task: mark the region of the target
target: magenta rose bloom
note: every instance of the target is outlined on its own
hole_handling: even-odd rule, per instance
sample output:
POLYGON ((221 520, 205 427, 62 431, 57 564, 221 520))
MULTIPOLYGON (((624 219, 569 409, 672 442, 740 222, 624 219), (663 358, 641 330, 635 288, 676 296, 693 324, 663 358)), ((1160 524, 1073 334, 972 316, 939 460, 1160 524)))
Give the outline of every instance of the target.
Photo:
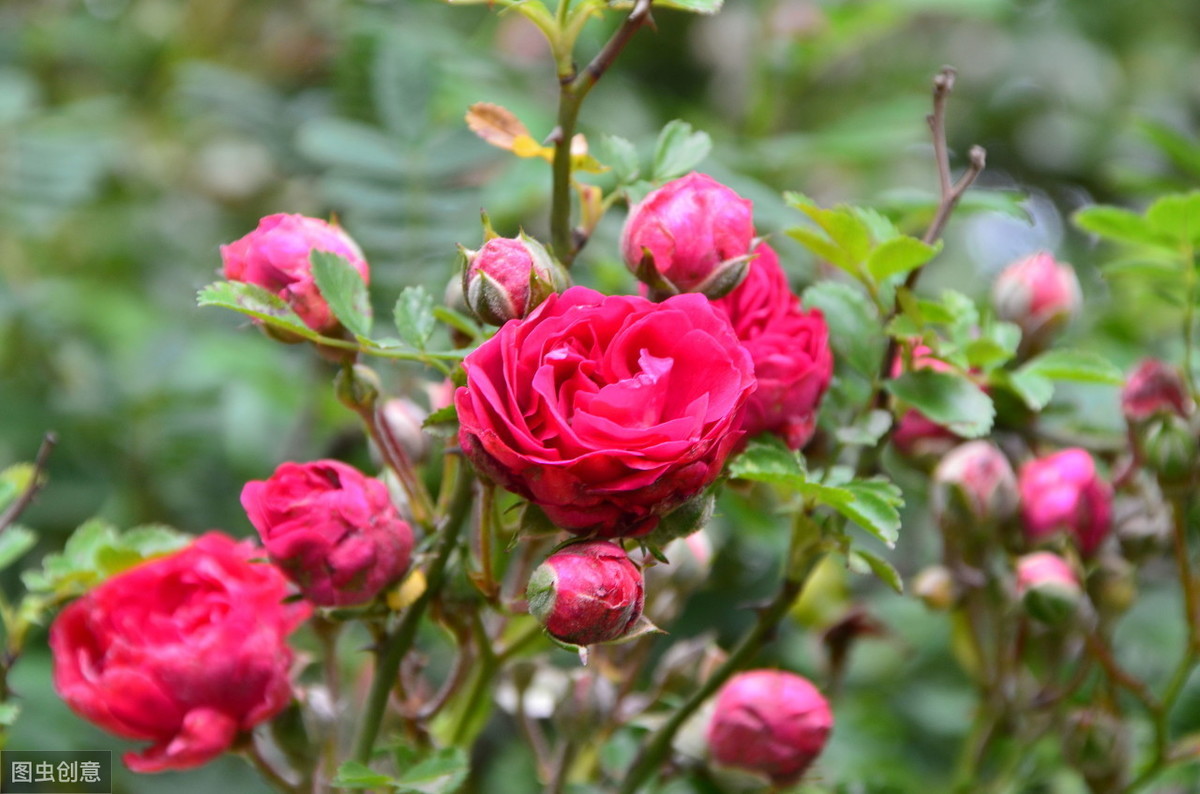
POLYGON ((524 320, 510 322, 465 359, 466 385, 455 394, 462 449, 484 475, 539 505, 554 523, 573 532, 611 537, 646 534, 665 515, 714 481, 739 438, 744 405, 755 387, 752 362, 723 315, 701 294, 680 295, 657 304, 636 296, 605 296, 587 288, 575 287, 550 298, 524 320))
POLYGON ((275 294, 287 303, 310 328, 321 333, 335 332, 340 325, 316 285, 311 272, 310 253, 315 250, 342 256, 354 266, 366 283, 370 279, 368 266, 358 245, 339 227, 318 219, 295 214, 277 214, 261 218, 257 229, 242 238, 220 248, 227 280, 255 284, 275 294))
POLYGON ((533 572, 527 590, 530 613, 536 617, 550 635, 563 642, 583 646, 617 640, 629 633, 642 616, 644 601, 643 574, 620 546, 608 541, 595 540, 572 544, 551 555, 533 572))
POLYGON ((833 718, 827 701, 807 679, 786 671, 764 669, 740 673, 729 680, 720 690, 707 732, 707 740, 711 756, 719 764, 765 775, 777 786, 787 786, 796 782, 821 752, 832 729, 833 718))
POLYGON ((670 182, 653 191, 631 209, 622 233, 621 249, 627 265, 636 275, 646 255, 650 256, 658 276, 679 292, 704 291, 706 286, 722 282, 725 269, 732 266, 738 272, 730 274, 732 280, 724 286, 726 292, 743 277, 744 258, 749 254, 754 236, 751 202, 709 176, 694 172, 670 182))
POLYGON ((832 379, 833 365, 828 329, 820 310, 803 311, 800 299, 791 292, 786 276, 773 249, 763 242, 756 249, 745 280, 725 297, 714 302, 728 314, 735 332, 753 359, 758 386, 748 405, 742 428, 749 436, 768 431, 782 437, 792 449, 801 449, 813 435, 820 402, 832 379))
POLYGON ((309 613, 308 605, 282 603, 290 591, 285 578, 271 565, 250 561, 262 553, 251 544, 210 532, 180 551, 136 566, 110 579, 65 608, 51 626, 49 641, 54 660, 53 678, 56 690, 76 713, 120 737, 153 742, 145 751, 127 753, 123 760, 135 772, 155 772, 190 768, 206 763, 228 750, 237 735, 277 715, 293 696, 289 673, 293 658, 285 638, 309 613))
POLYGON ((247 482, 240 498, 250 520, 260 534, 271 560, 296 584, 307 599, 319 606, 345 606, 366 603, 405 573, 409 565, 414 534, 392 504, 385 484, 337 460, 323 460, 304 464, 283 463, 268 480, 247 482))
POLYGON ((1032 543, 1037 543, 1059 531, 1064 531, 1076 541, 1082 554, 1089 555, 1095 551, 1111 529, 1112 487, 1098 476, 1092 456, 1082 448, 1071 448, 1027 463, 1020 470, 1018 483, 1021 499, 1021 514, 1026 538, 1032 543))

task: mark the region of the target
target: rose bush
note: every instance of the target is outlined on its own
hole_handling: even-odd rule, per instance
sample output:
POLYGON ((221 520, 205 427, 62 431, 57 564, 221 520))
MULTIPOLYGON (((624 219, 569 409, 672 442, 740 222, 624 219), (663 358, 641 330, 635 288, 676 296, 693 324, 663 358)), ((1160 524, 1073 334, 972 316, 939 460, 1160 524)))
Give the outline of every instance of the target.
POLYGON ((462 448, 484 475, 539 505, 556 524, 575 533, 633 537, 653 530, 660 517, 699 492, 717 477, 725 460, 740 438, 743 409, 755 387, 752 361, 722 314, 701 295, 680 295, 657 304, 636 296, 606 296, 580 286, 548 299, 524 321, 509 323, 465 359, 466 385, 455 393, 462 448))
POLYGON ((305 463, 283 463, 266 481, 251 481, 244 486, 240 499, 252 524, 257 529, 273 563, 277 564, 311 602, 320 606, 347 606, 369 601, 408 570, 414 534, 393 505, 384 482, 366 476, 353 467, 332 459, 305 463))
POLYGON ((106 581, 62 611, 49 630, 55 688, 73 710, 103 728, 123 737, 154 742, 147 750, 125 754, 125 763, 136 772, 152 772, 190 768, 208 762, 230 748, 238 734, 277 715, 293 696, 289 673, 293 658, 285 637, 308 616, 308 605, 282 603, 289 592, 286 580, 273 566, 250 561, 262 553, 252 545, 210 532, 179 552, 138 565, 106 581))
POLYGON ((322 333, 330 333, 338 330, 339 324, 319 290, 312 275, 310 256, 313 251, 322 251, 342 256, 354 266, 365 282, 369 281, 369 269, 360 247, 340 227, 319 219, 296 214, 274 214, 261 219, 257 228, 237 241, 221 247, 225 278, 231 281, 251 283, 262 287, 283 299, 310 328, 322 333))

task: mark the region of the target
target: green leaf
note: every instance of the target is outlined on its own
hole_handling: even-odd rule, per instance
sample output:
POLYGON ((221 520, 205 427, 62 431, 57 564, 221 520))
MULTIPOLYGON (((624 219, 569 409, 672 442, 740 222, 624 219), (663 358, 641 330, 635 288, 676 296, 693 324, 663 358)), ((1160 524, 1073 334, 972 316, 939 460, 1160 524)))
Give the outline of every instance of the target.
POLYGON ((752 440, 747 446, 746 450, 729 464, 728 471, 730 477, 797 488, 807 484, 807 475, 802 460, 797 453, 789 449, 779 440, 772 436, 762 436, 752 440))
POLYGON ((639 160, 636 148, 633 143, 622 137, 614 135, 605 135, 600 141, 601 159, 604 164, 610 167, 619 185, 633 182, 638 176, 640 172, 639 160))
POLYGON ((432 311, 435 319, 440 322, 457 330, 473 339, 479 338, 482 334, 480 327, 472 318, 462 313, 444 306, 435 306, 432 311))
POLYGON ((0 703, 0 726, 12 726, 15 722, 20 712, 20 704, 11 702, 0 703))
POLYGON ((1151 121, 1142 121, 1137 124, 1143 134, 1151 141, 1181 170, 1186 172, 1200 180, 1200 142, 1166 125, 1151 121))
POLYGON ((1028 375, 1035 375, 1056 380, 1062 380, 1120 385, 1124 383, 1124 375, 1117 367, 1098 354, 1087 351, 1064 349, 1055 349, 1043 353, 1023 365, 1017 372, 1028 375))
POLYGON ((216 306, 231 309, 311 341, 319 340, 320 335, 308 327, 282 299, 260 286, 246 283, 224 281, 208 285, 199 292, 197 302, 199 306, 216 306))
POLYGON ((872 244, 869 226, 852 207, 841 205, 831 209, 823 209, 809 198, 798 193, 791 192, 784 195, 787 204, 803 213, 825 233, 829 241, 823 241, 809 230, 802 228, 788 229, 788 233, 823 259, 857 277, 861 276, 858 269, 870 252, 872 244))
POLYGON ((990 431, 994 417, 995 411, 990 397, 971 381, 960 374, 923 369, 905 374, 887 382, 886 387, 895 396, 918 410, 932 421, 944 426, 963 438, 975 438, 984 436, 990 431))
POLYGON ((1179 244, 1189 246, 1200 242, 1200 191, 1194 191, 1189 193, 1164 196, 1153 202, 1146 212, 1146 221, 1153 230, 1179 244))
POLYGON ((37 543, 37 535, 30 529, 17 525, 9 525, 0 536, 0 570, 6 569, 32 548, 37 543))
POLYGON ((423 286, 406 287, 401 293, 394 308, 394 319, 397 330, 404 342, 419 350, 424 350, 436 324, 432 298, 423 286))
POLYGON ((333 787, 356 789, 364 789, 391 785, 394 780, 390 776, 376 772, 363 764, 348 760, 340 765, 334 778, 331 782, 333 787))
POLYGON ((393 783, 400 792, 419 794, 452 794, 460 789, 466 780, 469 770, 469 758, 462 748, 441 748, 419 763, 403 772, 393 783))
POLYGON ((1075 213, 1073 220, 1077 227, 1110 240, 1129 243, 1153 245, 1162 245, 1165 241, 1150 225, 1145 218, 1128 210, 1111 206, 1099 205, 1084 208, 1075 213))
POLYGON ((835 354, 835 361, 844 361, 861 374, 872 377, 877 373, 883 350, 884 343, 877 311, 860 289, 852 285, 826 279, 811 286, 803 293, 803 305, 807 308, 817 308, 821 310, 829 330, 830 342, 835 354))
POLYGON ((902 236, 888 240, 877 246, 868 256, 866 264, 867 271, 879 282, 893 276, 907 273, 926 264, 942 250, 941 240, 935 245, 929 245, 918 239, 912 237, 902 236))
POLYGON ((904 590, 902 578, 892 564, 880 556, 862 548, 856 548, 847 553, 847 564, 850 570, 862 574, 870 572, 894 589, 898 594, 903 594, 904 590))
POLYGON ((707 156, 712 146, 711 138, 706 132, 693 130, 692 125, 680 120, 673 120, 664 127, 657 139, 653 160, 653 179, 657 182, 666 181, 682 175, 691 170, 707 156))
POLYGON ((964 350, 968 367, 977 367, 983 370, 987 371, 1012 359, 1015 354, 1014 350, 992 338, 980 337, 969 342, 964 350))
POLYGON ((837 428, 836 438, 843 444, 859 446, 875 446, 892 425, 892 414, 888 411, 874 408, 859 423, 849 426, 837 428))
POLYGON ((371 309, 366 284, 358 270, 344 257, 327 252, 314 250, 310 256, 314 281, 335 316, 343 326, 357 337, 370 337, 371 309))
POLYGON ((997 384, 1006 386, 1012 391, 1033 411, 1040 411, 1047 405, 1053 396, 1054 389, 1052 380, 1039 374, 1018 371, 1010 372, 999 371, 993 374, 993 379, 997 384))
POLYGON ((851 493, 852 500, 843 506, 832 504, 834 508, 890 547, 894 546, 899 536, 901 521, 898 508, 903 505, 903 499, 899 490, 893 483, 881 478, 865 480, 854 480, 837 489, 851 493))

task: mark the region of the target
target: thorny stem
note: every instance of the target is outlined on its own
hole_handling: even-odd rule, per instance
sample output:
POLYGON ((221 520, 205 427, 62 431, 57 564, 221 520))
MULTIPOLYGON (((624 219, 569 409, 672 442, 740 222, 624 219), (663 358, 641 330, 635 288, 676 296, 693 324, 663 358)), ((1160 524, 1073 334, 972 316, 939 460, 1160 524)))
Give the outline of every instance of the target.
MULTIPOLYGON (((972 146, 969 152, 967 168, 956 182, 952 181, 945 129, 945 117, 947 101, 953 89, 956 74, 953 68, 947 66, 942 68, 933 80, 933 112, 926 118, 931 131, 939 182, 940 200, 933 219, 922 239, 927 244, 932 245, 940 238, 947 222, 962 197, 985 167, 987 151, 979 146, 972 146)), ((895 338, 890 338, 875 381, 878 385, 873 403, 879 408, 886 407, 886 392, 881 386, 887 381, 898 346, 895 338)), ((911 292, 916 286, 924 267, 910 270, 901 289, 911 292)), ((899 290, 890 314, 883 320, 885 326, 900 313, 899 290)))
POLYGON ((743 668, 772 636, 780 623, 803 590, 809 575, 821 556, 820 530, 807 514, 801 514, 793 528, 789 553, 783 581, 775 597, 759 611, 756 623, 725 660, 651 736, 631 766, 619 790, 621 794, 634 794, 662 765, 669 753, 674 736, 690 716, 735 673, 743 668))
POLYGON ((438 528, 439 535, 434 550, 434 555, 426 573, 426 588, 409 607, 394 632, 387 636, 378 651, 377 664, 353 757, 359 763, 368 765, 383 718, 392 684, 396 678, 402 660, 414 641, 421 618, 432 600, 439 593, 449 558, 457 545, 460 531, 471 506, 474 477, 470 467, 461 462, 448 512, 438 528))
POLYGON ((57 435, 52 432, 47 432, 44 436, 36 456, 32 473, 29 483, 23 493, 0 514, 0 533, 8 528, 28 506, 42 487, 44 483, 43 475, 46 463, 54 447, 57 443, 57 435))
MULTIPOLYGON (((640 27, 650 20, 650 12, 653 0, 637 0, 633 9, 600 51, 582 71, 575 70, 571 62, 559 63, 560 94, 557 124, 549 139, 556 145, 553 163, 551 213, 551 241, 554 254, 567 268, 571 265, 582 244, 573 238, 571 226, 571 144, 582 102, 593 87, 610 67, 640 27)), ((568 0, 562 0, 559 7, 559 16, 564 16, 568 0)))

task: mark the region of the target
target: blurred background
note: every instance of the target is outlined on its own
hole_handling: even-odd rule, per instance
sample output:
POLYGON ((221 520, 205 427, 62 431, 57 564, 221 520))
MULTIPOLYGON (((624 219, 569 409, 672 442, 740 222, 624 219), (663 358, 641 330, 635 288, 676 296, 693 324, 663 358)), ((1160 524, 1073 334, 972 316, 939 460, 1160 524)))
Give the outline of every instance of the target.
MULTIPOLYGON (((402 286, 421 282, 440 296, 455 259, 455 245, 480 242, 479 208, 487 208, 499 230, 546 236, 550 169, 541 161, 515 159, 472 136, 462 120, 468 105, 483 100, 507 106, 540 138, 552 128, 557 88, 545 45, 520 16, 418 0, 7 0, 0 5, 0 465, 33 458, 44 431, 59 433, 48 486, 24 518, 54 548, 83 520, 97 514, 122 527, 155 521, 195 532, 215 527, 240 535, 250 531, 237 499, 245 480, 265 477, 282 460, 336 456, 366 460, 353 417, 333 401, 328 374, 305 350, 281 348, 228 312, 195 309, 195 290, 218 278, 219 246, 251 231, 261 216, 281 211, 337 217, 368 253, 378 316, 385 317, 402 286)), ((1041 247, 1077 265, 1089 304, 1088 316, 1071 331, 1074 344, 1101 349, 1123 367, 1145 352, 1173 354, 1158 341, 1171 318, 1145 311, 1147 297, 1098 278, 1093 242, 1070 226, 1069 213, 1093 200, 1139 206, 1158 192, 1200 185, 1200 2, 1180 0, 1017 0, 735 0, 712 19, 660 10, 656 32, 641 32, 585 105, 580 129, 595 142, 612 132, 636 142, 647 159, 661 125, 678 117, 712 134, 715 146, 702 168, 754 200, 761 232, 774 232, 798 221, 779 194, 798 189, 824 204, 845 201, 897 210, 931 196, 936 183, 925 121, 931 76, 945 63, 959 70, 947 126, 956 165, 971 143, 987 147, 988 167, 924 287, 949 286, 982 297, 999 267, 1041 247)), ((825 594, 796 617, 817 629, 857 594, 889 628, 857 653, 838 712, 838 730, 821 766, 832 780, 862 780, 845 791, 910 791, 948 774, 972 699, 966 680, 947 657, 947 628, 913 601, 879 594, 873 584, 833 570, 825 594)), ((761 595, 781 538, 731 497, 717 526, 718 568, 677 629, 684 636, 715 626, 728 639, 744 621, 726 594, 761 595)), ((15 749, 122 747, 68 714, 49 689, 45 655, 34 652, 19 665, 15 685, 27 704, 9 745, 15 749)), ((259 791, 235 759, 190 775, 119 780, 124 791, 259 791)), ((611 212, 584 254, 581 279, 616 289, 625 283, 615 244, 623 211, 611 212)), ((1132 645, 1150 649, 1177 642, 1150 592, 1129 621, 1132 645)), ((1086 406, 1085 420, 1101 432, 1118 428, 1115 391, 1084 389, 1064 396, 1086 406)), ((820 664, 811 634, 797 630, 775 650, 781 663, 802 671, 820 664)), ((896 559, 906 576, 923 560, 922 527, 907 525, 896 559)), ((821 273, 780 235, 782 257, 800 285, 821 273)), ((476 784, 482 792, 513 767, 501 752, 476 784)), ((610 23, 596 23, 580 44, 585 58, 606 38, 610 23)), ((1130 665, 1153 673, 1156 653, 1130 665)))

